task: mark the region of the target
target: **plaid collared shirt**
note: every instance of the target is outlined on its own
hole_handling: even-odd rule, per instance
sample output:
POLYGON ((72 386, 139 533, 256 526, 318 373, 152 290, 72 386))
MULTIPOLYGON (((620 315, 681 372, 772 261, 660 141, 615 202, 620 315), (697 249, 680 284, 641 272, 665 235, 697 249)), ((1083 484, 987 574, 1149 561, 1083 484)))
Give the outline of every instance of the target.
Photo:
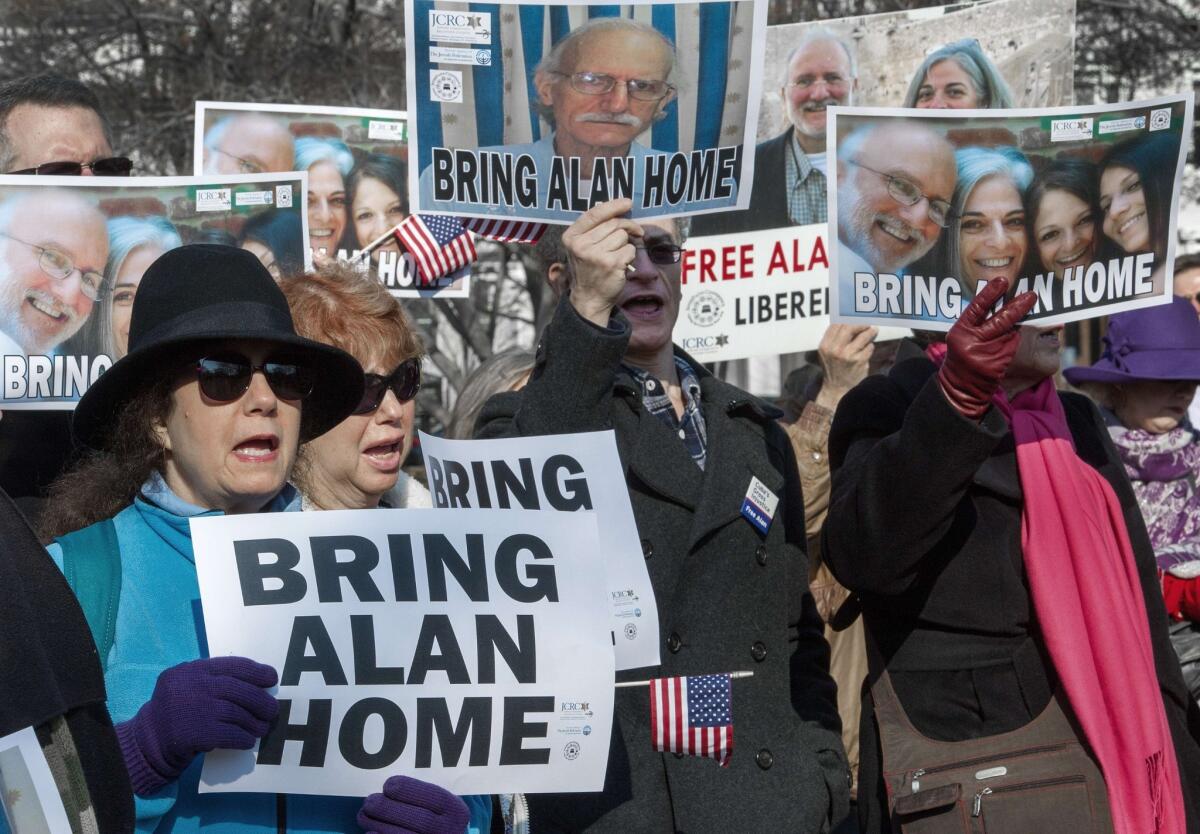
POLYGON ((788 199, 788 210, 791 221, 797 225, 807 225, 827 222, 827 182, 825 174, 814 168, 807 156, 800 147, 793 132, 790 142, 790 152, 787 157, 786 166, 786 184, 788 199))
POLYGON ((698 378, 688 363, 676 355, 674 359, 679 377, 684 401, 683 419, 677 418, 674 407, 664 385, 645 370, 628 366, 623 366, 634 378, 642 391, 642 402, 648 413, 655 416, 683 441, 696 464, 703 470, 705 466, 707 443, 706 426, 701 407, 701 388, 698 378))

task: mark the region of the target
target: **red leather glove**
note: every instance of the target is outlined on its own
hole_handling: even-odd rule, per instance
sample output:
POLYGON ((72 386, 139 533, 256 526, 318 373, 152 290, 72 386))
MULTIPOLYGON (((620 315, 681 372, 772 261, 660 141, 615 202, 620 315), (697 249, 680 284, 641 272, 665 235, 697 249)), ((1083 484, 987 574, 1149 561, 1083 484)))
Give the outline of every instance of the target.
POLYGON ((1018 347, 1020 337, 1016 325, 1035 305, 1038 296, 1032 292, 1026 292, 1006 303, 999 312, 989 317, 989 310, 1008 290, 1008 280, 1000 278, 989 281, 960 316, 949 332, 947 338, 947 355, 938 375, 939 383, 948 401, 964 416, 977 421, 983 417, 1002 378, 1018 347))

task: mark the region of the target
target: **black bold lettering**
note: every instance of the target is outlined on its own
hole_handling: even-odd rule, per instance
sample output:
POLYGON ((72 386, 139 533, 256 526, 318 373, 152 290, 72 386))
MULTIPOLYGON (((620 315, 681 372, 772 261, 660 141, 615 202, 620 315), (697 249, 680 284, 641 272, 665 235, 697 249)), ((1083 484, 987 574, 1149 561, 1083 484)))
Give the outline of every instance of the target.
POLYGON ((572 511, 580 509, 592 509, 588 487, 586 478, 578 477, 564 480, 560 490, 558 471, 563 470, 572 475, 581 475, 585 469, 573 458, 564 454, 558 454, 547 459, 542 469, 542 487, 548 501, 554 509, 562 511, 572 511))
POLYGON ((471 469, 475 484, 478 503, 480 508, 492 508, 490 493, 488 486, 484 462, 480 461, 471 461, 471 469))
POLYGON ((411 542, 409 534, 388 534, 388 541, 394 588, 395 599, 399 602, 414 602, 418 600, 411 542))
POLYGON ((521 458, 518 462, 520 477, 515 474, 504 460, 492 460, 492 473, 496 488, 498 507, 505 509, 512 509, 510 497, 515 497, 519 506, 524 509, 540 509, 537 488, 531 458, 521 458))
POLYGON ((342 721, 338 736, 339 750, 346 761, 353 766, 364 769, 380 769, 391 765, 401 756, 407 740, 407 721, 400 707, 386 698, 375 697, 361 700, 350 707, 342 721), (364 745, 365 722, 374 715, 379 715, 383 720, 383 739, 379 750, 374 753, 366 752, 364 745))
POLYGON ((307 590, 307 584, 303 575, 294 570, 300 560, 299 550, 293 543, 284 539, 273 538, 266 539, 234 541, 234 549, 244 606, 283 604, 295 603, 303 599, 307 590), (265 579, 278 579, 282 583, 280 588, 267 590, 265 579), (264 554, 276 555, 276 561, 264 564, 260 557, 264 554))
POLYGON ((350 615, 354 659, 355 685, 367 685, 404 684, 404 670, 403 666, 393 667, 380 667, 377 660, 376 639, 372 615, 350 615))
POLYGON ((452 201, 454 196, 453 155, 448 148, 433 148, 432 153, 433 179, 433 191, 434 199, 438 201, 452 201))
POLYGON ((300 766, 320 768, 324 766, 330 730, 332 705, 332 699, 315 699, 308 702, 307 717, 303 723, 290 723, 293 701, 289 699, 279 699, 279 714, 261 741, 256 759, 258 765, 281 765, 285 746, 287 741, 299 741, 301 746, 300 766))
POLYGON ((361 536, 344 535, 340 536, 313 536, 310 542, 319 602, 342 602, 341 580, 345 578, 360 602, 381 602, 385 599, 369 574, 379 563, 378 549, 371 540, 361 536), (338 552, 349 552, 353 557, 346 561, 338 561, 338 552))
POLYGON ((477 683, 496 683, 496 667, 495 656, 498 650, 518 683, 536 683, 536 644, 533 614, 517 614, 517 637, 516 642, 495 614, 478 614, 475 619, 478 663, 479 669, 477 683))
POLYGON ((433 503, 436 508, 447 508, 449 505, 444 486, 444 477, 441 465, 438 459, 433 457, 428 457, 430 476, 430 486, 433 499, 433 503))
POLYGON ((525 576, 533 580, 532 584, 527 585, 522 582, 517 570, 517 557, 524 551, 529 551, 533 559, 553 559, 553 554, 543 540, 531 534, 514 534, 502 541, 496 550, 495 565, 497 581, 503 591, 512 599, 519 602, 532 603, 544 599, 554 602, 558 601, 555 569, 553 564, 540 565, 528 564, 525 568, 525 576))
POLYGON ((444 671, 447 675, 448 682, 452 684, 465 684, 471 682, 462 654, 449 617, 441 614, 432 614, 424 616, 410 670, 408 684, 424 684, 426 675, 431 671, 444 671), (438 655, 433 653, 435 643, 439 651, 438 655))
POLYGON ((491 731, 491 697, 464 697, 457 723, 452 723, 446 698, 418 698, 415 761, 416 768, 428 768, 432 766, 432 751, 434 736, 438 742, 441 764, 445 767, 457 766, 469 733, 471 737, 471 748, 467 765, 474 767, 487 766, 491 731))
POLYGON ((295 617, 280 682, 284 686, 298 685, 302 672, 316 672, 321 674, 326 685, 347 685, 347 680, 331 639, 320 617, 313 615, 295 617), (313 650, 313 655, 307 655, 307 648, 311 643, 313 650))
POLYGON ((424 534, 423 539, 431 602, 447 602, 446 569, 450 571, 462 589, 473 602, 486 602, 489 598, 485 555, 482 534, 466 534, 467 560, 463 560, 459 553, 443 534, 424 534))
POLYGON ((445 459, 444 464, 446 473, 449 508, 470 508, 468 494, 470 483, 466 468, 459 462, 445 459))
POLYGON ((525 720, 527 713, 554 713, 554 698, 550 696, 513 696, 504 698, 504 710, 501 751, 499 765, 544 764, 549 762, 550 752, 548 747, 528 749, 524 747, 524 739, 547 738, 548 722, 529 722, 525 720))

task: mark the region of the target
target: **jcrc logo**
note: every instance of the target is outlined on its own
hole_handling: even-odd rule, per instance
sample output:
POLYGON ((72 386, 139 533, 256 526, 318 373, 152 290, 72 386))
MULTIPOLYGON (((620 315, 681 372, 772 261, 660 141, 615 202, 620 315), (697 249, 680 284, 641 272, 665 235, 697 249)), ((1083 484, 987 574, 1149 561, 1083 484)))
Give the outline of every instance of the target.
POLYGON ((638 599, 636 593, 631 589, 622 590, 612 591, 611 594, 613 601, 618 602, 634 601, 638 599))
POLYGON ((689 351, 694 351, 713 350, 728 345, 729 339, 728 335, 721 334, 721 335, 686 337, 681 340, 683 349, 689 351))
POLYGON ((592 713, 589 702, 582 702, 562 701, 560 704, 560 712, 565 713, 578 713, 590 716, 592 713))
POLYGON ((455 26, 475 28, 481 26, 480 15, 461 13, 431 11, 431 21, 434 25, 441 26, 455 26))

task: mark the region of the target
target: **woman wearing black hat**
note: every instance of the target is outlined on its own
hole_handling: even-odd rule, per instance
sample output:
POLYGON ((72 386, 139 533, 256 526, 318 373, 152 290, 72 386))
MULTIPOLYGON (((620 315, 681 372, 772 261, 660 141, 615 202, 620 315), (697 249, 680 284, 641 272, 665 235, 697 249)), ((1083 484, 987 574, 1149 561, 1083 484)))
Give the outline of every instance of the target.
MULTIPOLYGON (((198 515, 299 510, 299 494, 286 483, 300 442, 316 437, 341 421, 357 406, 363 391, 363 369, 346 352, 296 336, 284 296, 252 253, 223 246, 192 244, 164 254, 146 271, 133 307, 128 354, 94 383, 77 405, 73 431, 92 453, 54 488, 45 522, 49 536, 59 537, 48 547, 81 601, 99 648, 112 717, 137 799, 138 830, 189 832, 216 826, 223 831, 351 831, 357 810, 415 801, 389 782, 390 797, 373 796, 367 803, 322 797, 197 793, 202 751, 224 748, 249 749, 266 732, 279 707, 267 690, 278 682, 275 670, 243 657, 204 658, 198 626, 199 595, 188 520, 198 515)), ((408 780, 399 787, 424 793, 414 800, 443 813, 429 817, 453 826, 426 830, 464 830, 467 816, 461 801, 442 790, 408 780)))

